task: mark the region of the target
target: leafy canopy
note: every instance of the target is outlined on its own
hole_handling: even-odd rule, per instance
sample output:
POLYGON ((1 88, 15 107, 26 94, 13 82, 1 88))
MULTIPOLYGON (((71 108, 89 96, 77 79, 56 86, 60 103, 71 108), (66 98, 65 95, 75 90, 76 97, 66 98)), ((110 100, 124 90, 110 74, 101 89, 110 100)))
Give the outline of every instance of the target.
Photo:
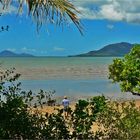
POLYGON ((139 46, 138 44, 134 46, 130 53, 126 55, 123 59, 114 59, 113 64, 112 63, 109 67, 109 79, 112 79, 114 83, 115 82, 118 82, 120 84, 121 90, 126 92, 130 92, 134 95, 140 95, 140 44, 139 46))

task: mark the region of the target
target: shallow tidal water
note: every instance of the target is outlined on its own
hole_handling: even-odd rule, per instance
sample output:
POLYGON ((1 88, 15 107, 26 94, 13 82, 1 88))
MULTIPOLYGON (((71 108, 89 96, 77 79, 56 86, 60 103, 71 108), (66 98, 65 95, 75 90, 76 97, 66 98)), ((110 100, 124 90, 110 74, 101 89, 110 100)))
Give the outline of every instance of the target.
POLYGON ((92 96, 101 95, 103 94, 108 97, 113 98, 136 98, 126 93, 121 93, 120 89, 118 84, 113 84, 108 78, 108 68, 109 64, 111 64, 114 58, 110 57, 88 57, 84 58, 80 57, 35 57, 25 58, 27 57, 19 58, 15 57, 11 58, 6 57, 8 58, 0 58, 0 62, 2 63, 2 67, 4 68, 8 68, 15 67, 17 72, 21 74, 21 78, 19 79, 22 83, 22 89, 25 90, 32 90, 36 93, 37 92, 41 89, 46 90, 55 90, 56 92, 56 96, 65 96, 63 95, 72 96, 92 96))

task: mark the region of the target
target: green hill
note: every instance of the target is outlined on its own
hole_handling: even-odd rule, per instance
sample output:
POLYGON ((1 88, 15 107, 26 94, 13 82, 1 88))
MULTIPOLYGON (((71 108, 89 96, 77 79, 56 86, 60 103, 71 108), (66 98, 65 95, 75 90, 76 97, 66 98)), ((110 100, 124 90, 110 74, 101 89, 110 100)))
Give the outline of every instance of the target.
POLYGON ((123 56, 128 53, 129 53, 132 48, 134 44, 132 44, 125 42, 120 42, 122 43, 117 43, 108 45, 103 47, 103 48, 99 50, 91 51, 87 53, 80 54, 71 56, 69 57, 103 57, 107 56, 106 57, 116 56, 120 57, 118 56, 123 56))

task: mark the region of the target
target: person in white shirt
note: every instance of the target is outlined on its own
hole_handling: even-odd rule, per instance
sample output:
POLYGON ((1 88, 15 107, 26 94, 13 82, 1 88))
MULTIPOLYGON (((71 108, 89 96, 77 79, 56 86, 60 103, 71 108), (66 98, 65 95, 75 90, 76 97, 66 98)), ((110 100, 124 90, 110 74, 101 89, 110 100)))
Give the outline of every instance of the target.
POLYGON ((63 101, 62 99, 62 104, 64 108, 63 109, 65 118, 67 118, 69 113, 69 106, 70 102, 65 95, 63 101))

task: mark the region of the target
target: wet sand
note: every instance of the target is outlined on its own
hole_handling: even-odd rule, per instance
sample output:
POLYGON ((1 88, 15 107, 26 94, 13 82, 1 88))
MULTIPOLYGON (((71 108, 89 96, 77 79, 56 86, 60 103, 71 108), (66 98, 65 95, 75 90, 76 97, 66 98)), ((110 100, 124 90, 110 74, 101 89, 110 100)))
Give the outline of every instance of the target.
POLYGON ((109 57, 101 58, 103 57, 98 58, 94 57, 85 58, 81 58, 75 57, 77 58, 69 57, 45 57, 21 58, 10 58, 6 57, 8 58, 0 58, 0 60, 2 63, 4 68, 8 68, 15 67, 17 72, 21 74, 21 79, 28 80, 42 80, 47 79, 64 78, 64 79, 68 78, 72 78, 91 79, 95 77, 100 77, 104 78, 107 77, 108 73, 108 65, 112 63, 113 58, 109 57))
POLYGON ((53 79, 68 79, 66 78, 73 79, 86 79, 103 78, 107 78, 108 74, 108 67, 91 67, 72 67, 68 66, 70 67, 48 67, 32 68, 17 68, 16 72, 21 74, 21 79, 24 80, 36 80, 53 79))

